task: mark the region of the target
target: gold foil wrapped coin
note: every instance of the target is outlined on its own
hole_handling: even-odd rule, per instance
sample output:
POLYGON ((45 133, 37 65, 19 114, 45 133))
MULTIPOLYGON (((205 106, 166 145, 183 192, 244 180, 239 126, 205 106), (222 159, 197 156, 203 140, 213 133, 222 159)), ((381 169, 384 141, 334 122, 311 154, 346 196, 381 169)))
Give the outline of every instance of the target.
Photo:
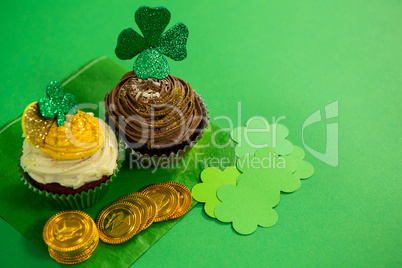
POLYGON ((178 207, 179 203, 179 195, 177 191, 171 186, 159 183, 155 183, 157 184, 152 184, 141 189, 140 192, 141 192, 148 196, 155 201, 157 208, 157 215, 154 222, 158 222, 166 220, 170 218, 174 214, 178 207))
POLYGON ((144 230, 150 226, 154 221, 155 220, 157 211, 156 204, 151 198, 144 194, 139 192, 134 192, 136 193, 131 193, 126 195, 122 197, 115 202, 119 202, 126 201, 140 206, 143 208, 144 214, 142 219, 142 223, 138 232, 144 230))
POLYGON ((165 184, 170 186, 172 187, 178 192, 179 196, 179 204, 177 209, 175 212, 169 219, 175 219, 180 217, 187 213, 191 206, 192 202, 192 196, 190 190, 184 185, 180 183, 176 182, 166 182, 165 184))
POLYGON ((128 240, 134 236, 138 231, 140 227, 141 221, 141 213, 137 207, 131 203, 125 201, 123 202, 116 202, 111 204, 105 208, 99 213, 96 221, 96 225, 99 231, 99 236, 102 241, 109 244, 119 244, 124 242, 128 240))
POLYGON ((49 248, 49 253, 52 258, 57 262, 64 264, 76 264, 84 261, 90 258, 92 255, 98 244, 99 240, 99 238, 98 238, 85 250, 81 253, 77 255, 73 255, 69 256, 70 255, 60 252, 58 252, 49 248))
POLYGON ((74 210, 65 211, 59 212, 49 219, 44 228, 43 237, 46 244, 51 248, 58 251, 65 252, 74 251, 81 248, 91 241, 97 232, 96 228, 91 217, 82 211, 74 210))
MULTIPOLYGON (((131 199, 127 200, 123 200, 131 203, 139 210, 141 219, 140 225, 136 233, 139 233, 146 224, 149 216, 148 214, 149 214, 147 210, 145 210, 145 204, 136 200, 131 199)), ((120 200, 118 200, 113 203, 122 203, 122 200, 118 199, 120 200)))
POLYGON ((79 263, 89 258, 97 247, 99 239, 98 232, 95 223, 89 215, 81 211, 75 210, 66 210, 58 213, 51 217, 45 225, 43 232, 43 237, 45 242, 48 246, 48 250, 51 257, 57 262, 65 264, 74 264, 79 263))

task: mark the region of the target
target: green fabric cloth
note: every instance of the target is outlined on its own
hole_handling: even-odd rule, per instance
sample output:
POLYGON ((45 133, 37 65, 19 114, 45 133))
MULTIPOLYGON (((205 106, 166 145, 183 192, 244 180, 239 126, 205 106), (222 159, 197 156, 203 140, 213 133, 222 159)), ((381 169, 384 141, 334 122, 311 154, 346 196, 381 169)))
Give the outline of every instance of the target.
MULTIPOLYGON (((22 135, 21 122, 13 120, 10 126, 0 133, 0 144, 9 144, 2 148, 0 155, 0 175, 0 215, 42 250, 47 251, 47 247, 43 240, 42 235, 43 228, 47 220, 58 211, 42 198, 28 189, 20 179, 18 168, 19 156, 21 152, 23 139, 22 135)), ((141 188, 152 183, 168 181, 176 181, 184 184, 191 189, 199 180, 199 175, 204 168, 204 164, 200 159, 210 156, 223 157, 228 157, 228 165, 233 164, 234 158, 234 147, 230 146, 223 149, 217 149, 213 147, 201 148, 193 148, 190 152, 178 165, 167 168, 158 168, 138 169, 128 154, 122 168, 114 182, 110 184, 109 191, 103 200, 93 207, 85 210, 94 220, 103 207, 125 194, 137 191, 141 188)), ((75 95, 79 103, 89 103, 103 106, 103 97, 120 79, 127 69, 106 57, 101 57, 87 64, 75 74, 65 80, 65 91, 75 95)), ((156 223, 127 242, 119 245, 108 245, 100 242, 92 257, 79 266, 114 267, 124 267, 130 265, 181 219, 179 219, 156 223)), ((218 144, 224 144, 230 140, 229 134, 211 124, 204 133, 204 137, 199 141, 198 146, 209 143, 212 136, 218 144)), ((98 107, 89 110, 98 116, 98 107)), ((191 206, 195 206, 195 200, 191 206)))

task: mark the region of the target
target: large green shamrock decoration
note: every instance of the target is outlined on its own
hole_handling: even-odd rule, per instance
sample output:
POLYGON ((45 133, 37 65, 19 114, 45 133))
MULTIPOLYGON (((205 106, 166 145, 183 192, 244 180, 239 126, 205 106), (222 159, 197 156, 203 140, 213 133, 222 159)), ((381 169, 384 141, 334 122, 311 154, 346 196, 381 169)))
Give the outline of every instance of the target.
POLYGON ((224 184, 217 189, 217 197, 221 202, 216 204, 214 214, 217 219, 223 222, 232 222, 232 226, 238 233, 245 234, 252 234, 257 228, 257 226, 266 227, 273 226, 278 220, 278 215, 274 208, 279 202, 280 198, 280 192, 290 193, 299 189, 301 185, 300 179, 305 179, 309 177, 313 174, 314 170, 311 164, 303 160, 305 155, 303 150, 299 146, 294 146, 294 150, 288 156, 279 156, 274 148, 266 148, 258 149, 254 156, 246 155, 238 159, 237 166, 242 173, 237 178, 237 184, 224 184))
POLYGON ((286 139, 289 134, 288 129, 284 125, 275 123, 270 125, 264 117, 252 117, 247 122, 244 127, 238 127, 232 130, 230 134, 233 140, 237 143, 235 150, 237 157, 242 157, 248 154, 254 155, 257 149, 262 148, 271 147, 280 155, 289 155, 293 150, 293 145, 290 141, 286 139))
MULTIPOLYGON (((305 155, 303 149, 295 145, 293 152, 287 156, 279 156, 273 148, 268 148, 258 149, 255 154, 255 156, 250 157, 249 154, 238 159, 237 163, 237 167, 241 172, 246 173, 252 172, 254 177, 258 177, 261 181, 265 181, 267 184, 274 185, 280 191, 290 193, 299 189, 301 185, 300 179, 306 179, 313 175, 314 169, 312 165, 303 159, 305 155)), ((237 182, 239 182, 242 177, 240 176, 237 182)))
POLYGON ((205 203, 204 208, 205 213, 210 217, 215 218, 214 211, 215 208, 220 202, 216 195, 216 192, 219 187, 223 185, 228 184, 236 185, 236 181, 240 173, 236 167, 232 166, 227 168, 223 171, 217 168, 211 167, 204 169, 200 175, 202 182, 195 185, 192 189, 192 194, 193 198, 199 202, 205 203))
POLYGON ((245 177, 240 181, 239 181, 237 186, 229 184, 222 185, 217 191, 217 196, 221 202, 215 208, 214 212, 217 219, 222 222, 232 222, 233 229, 238 233, 247 235, 253 233, 257 228, 257 226, 266 227, 270 227, 276 224, 278 220, 278 213, 273 209, 279 202, 279 197, 280 193, 275 186, 261 181, 251 173, 242 173, 239 177, 245 177))
POLYGON ((68 93, 64 94, 64 88, 58 81, 52 81, 47 85, 46 92, 47 97, 42 97, 38 102, 39 110, 42 116, 48 119, 51 119, 57 116, 57 124, 59 127, 63 125, 65 121, 65 115, 68 114, 72 115, 77 113, 77 103, 76 99, 73 95, 68 93))
POLYGON ((170 13, 166 7, 157 7, 153 8, 148 6, 142 6, 135 12, 135 21, 144 36, 139 35, 134 29, 130 28, 124 29, 119 35, 115 52, 117 57, 123 60, 130 59, 138 55, 133 67, 134 73, 141 79, 153 78, 160 79, 166 78, 170 74, 170 69, 166 59, 163 55, 165 55, 176 61, 184 60, 187 57, 186 44, 189 32, 187 26, 180 22, 176 24, 167 31, 163 33, 170 20, 170 13))

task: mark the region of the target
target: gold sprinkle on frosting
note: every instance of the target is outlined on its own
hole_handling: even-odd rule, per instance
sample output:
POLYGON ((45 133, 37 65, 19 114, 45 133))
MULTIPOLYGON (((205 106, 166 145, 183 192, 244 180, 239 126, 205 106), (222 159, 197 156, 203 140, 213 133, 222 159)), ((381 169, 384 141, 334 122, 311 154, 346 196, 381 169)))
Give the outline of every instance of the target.
POLYGON ((46 119, 40 115, 38 106, 38 102, 34 102, 27 106, 23 113, 22 120, 22 125, 23 133, 28 142, 33 146, 37 148, 43 147, 45 143, 45 139, 47 134, 55 119, 46 119))

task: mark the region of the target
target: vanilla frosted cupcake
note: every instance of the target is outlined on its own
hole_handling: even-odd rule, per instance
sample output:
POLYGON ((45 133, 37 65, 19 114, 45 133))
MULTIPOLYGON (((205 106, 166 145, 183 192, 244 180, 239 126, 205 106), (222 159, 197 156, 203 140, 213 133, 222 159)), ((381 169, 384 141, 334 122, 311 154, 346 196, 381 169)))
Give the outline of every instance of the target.
POLYGON ((117 140, 113 131, 104 121, 84 112, 77 110, 75 98, 69 94, 63 94, 63 88, 59 82, 50 82, 46 91, 48 97, 31 104, 25 109, 22 120, 22 125, 25 138, 23 145, 23 150, 20 162, 24 179, 32 189, 54 201, 62 208, 85 208, 91 206, 104 195, 108 184, 117 173, 120 167, 119 162, 119 149, 117 140))
MULTIPOLYGON (((116 138, 112 130, 107 126, 103 120, 98 119, 100 127, 106 130, 104 142, 100 148, 96 150, 94 154, 76 159, 56 159, 46 154, 40 149, 33 146, 25 139, 23 145, 23 153, 21 159, 21 165, 31 178, 33 183, 38 189, 57 194, 73 194, 88 190, 100 185, 106 181, 113 174, 117 167, 118 147, 116 138)), ((48 151, 50 155, 57 154, 57 151, 48 151)))

